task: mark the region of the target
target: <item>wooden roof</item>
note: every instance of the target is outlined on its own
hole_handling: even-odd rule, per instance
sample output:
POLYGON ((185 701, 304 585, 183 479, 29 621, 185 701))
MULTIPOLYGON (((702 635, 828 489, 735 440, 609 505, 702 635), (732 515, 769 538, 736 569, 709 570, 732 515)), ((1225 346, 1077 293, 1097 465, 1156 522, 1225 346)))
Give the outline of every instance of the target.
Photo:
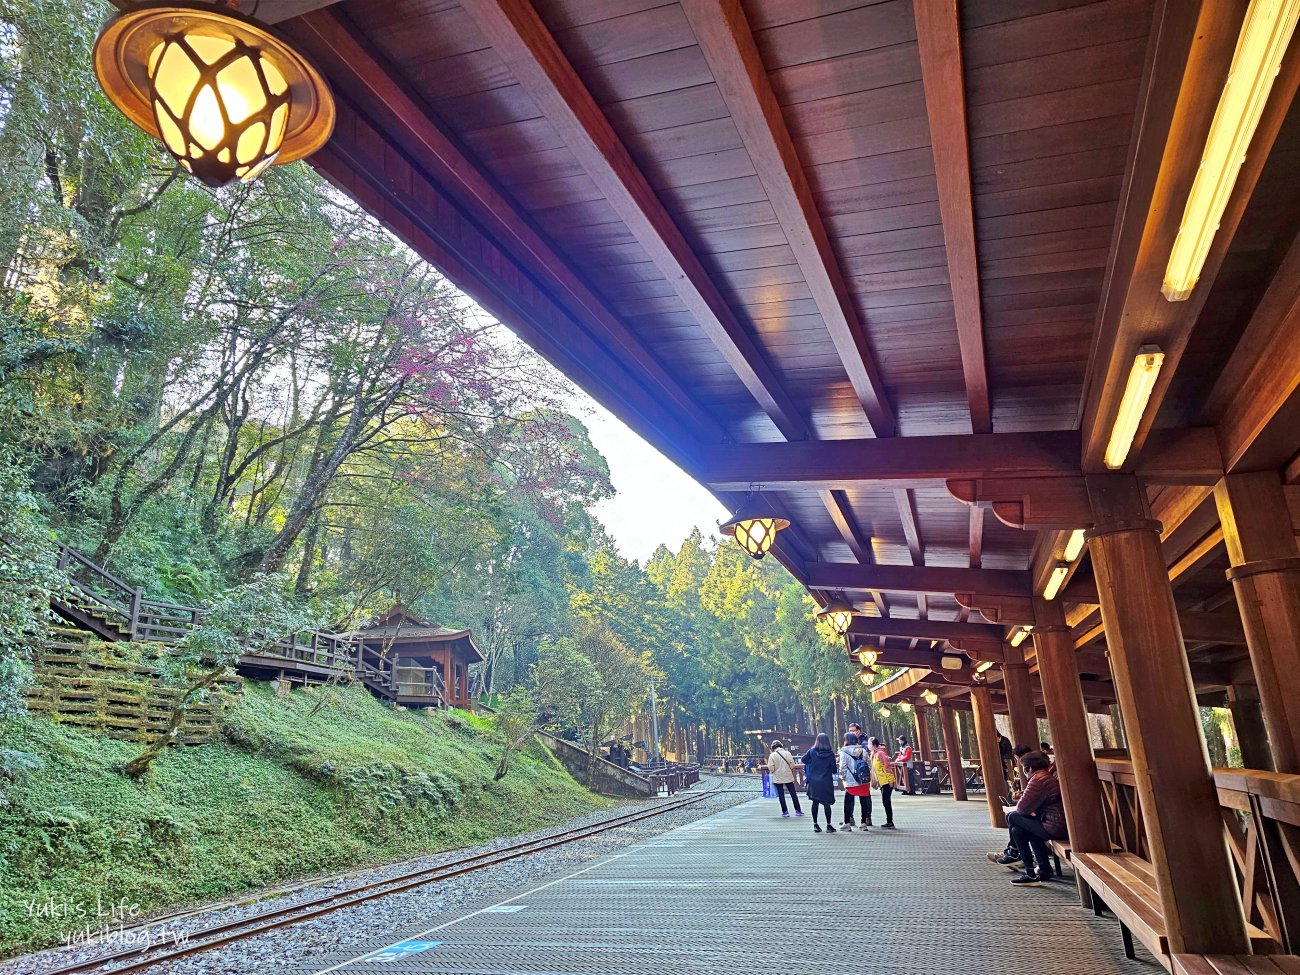
MULTIPOLYGON (((1241 23, 1234 5, 1156 5, 1153 0, 982 0, 958 5, 905 0, 388 0, 341 0, 279 24, 328 76, 340 104, 338 131, 313 164, 616 414, 733 506, 751 486, 792 521, 777 557, 822 600, 844 593, 882 618, 976 620, 942 574, 911 589, 876 585, 870 566, 1018 571, 1027 592, 1061 542, 1060 524, 1026 532, 954 496, 947 479, 987 477, 998 464, 1053 476, 1095 472, 1136 346, 1158 341, 1168 360, 1128 467, 1146 475, 1162 517, 1184 609, 1228 613, 1220 543, 1207 542, 1208 485, 1226 470, 1282 468, 1294 459, 1300 329, 1297 318, 1300 115, 1291 105, 1300 68, 1293 42, 1193 299, 1171 304, 1159 296, 1160 277, 1241 23)), ((1095 605, 1069 602, 1081 648, 1095 629, 1095 605)), ((1196 651, 1224 665, 1242 659, 1244 649, 1209 643, 1196 651)), ((913 651, 922 643, 904 636, 885 645, 913 651)), ((1087 589, 1086 568, 1069 585, 1087 589)))

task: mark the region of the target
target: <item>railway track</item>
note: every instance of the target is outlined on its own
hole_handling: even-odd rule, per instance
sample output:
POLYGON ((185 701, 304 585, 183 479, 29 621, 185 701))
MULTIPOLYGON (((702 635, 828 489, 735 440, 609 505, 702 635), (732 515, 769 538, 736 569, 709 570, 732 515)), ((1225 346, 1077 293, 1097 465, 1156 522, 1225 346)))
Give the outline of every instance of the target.
MULTIPOLYGON (((104 975, 137 972, 271 931, 301 923, 333 912, 493 866, 691 806, 712 796, 739 790, 717 787, 681 798, 673 798, 602 820, 457 860, 361 884, 289 906, 262 911, 241 918, 187 931, 183 943, 125 947, 108 953, 48 970, 42 975, 70 975, 95 972, 104 975)), ((164 917, 133 929, 138 932, 158 927, 169 919, 164 917)), ((197 912, 172 917, 192 917, 197 912)))

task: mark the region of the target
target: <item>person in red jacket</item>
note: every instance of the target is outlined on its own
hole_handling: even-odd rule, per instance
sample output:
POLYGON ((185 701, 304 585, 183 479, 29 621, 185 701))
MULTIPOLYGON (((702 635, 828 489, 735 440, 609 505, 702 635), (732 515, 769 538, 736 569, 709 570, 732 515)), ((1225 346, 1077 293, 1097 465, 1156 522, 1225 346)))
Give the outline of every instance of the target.
POLYGON ((1049 839, 1065 840, 1068 836, 1066 820, 1059 782, 1051 769, 1051 761, 1040 752, 1032 751, 1020 758, 1027 782, 1014 811, 1006 815, 1012 841, 1017 846, 1017 855, 1000 858, 998 862, 1013 869, 1023 865, 1024 874, 1011 882, 1016 886, 1037 886, 1043 881, 1052 879, 1054 874, 1050 860, 1049 839))
POLYGON ((904 770, 905 788, 904 795, 916 796, 916 778, 914 770, 914 753, 905 736, 900 735, 896 738, 899 748, 894 760, 896 764, 903 766, 904 770))

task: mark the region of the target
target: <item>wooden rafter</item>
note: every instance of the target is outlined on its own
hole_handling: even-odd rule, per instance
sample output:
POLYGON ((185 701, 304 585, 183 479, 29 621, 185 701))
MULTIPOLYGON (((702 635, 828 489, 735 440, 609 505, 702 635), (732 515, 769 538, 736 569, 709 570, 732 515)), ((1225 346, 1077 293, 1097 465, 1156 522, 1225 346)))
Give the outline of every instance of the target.
POLYGON ((971 171, 959 24, 956 0, 913 0, 917 36, 951 290, 973 432, 986 434, 992 430, 989 390, 985 362, 983 326, 971 189, 971 171))
POLYGON ((1300 83, 1300 54, 1294 45, 1282 64, 1194 291, 1186 302, 1168 302, 1161 293, 1163 276, 1235 48, 1245 8, 1244 4, 1189 2, 1161 4, 1152 33, 1122 197, 1119 224, 1103 288, 1103 296, 1081 409, 1084 467, 1087 472, 1104 472, 1104 453, 1135 354, 1142 345, 1155 344, 1165 353, 1164 363, 1128 456, 1128 470, 1139 458, 1202 309, 1300 83))
POLYGON ((1003 628, 988 623, 966 623, 953 621, 915 620, 897 618, 883 619, 860 617, 853 620, 848 632, 850 636, 865 636, 915 638, 930 640, 978 639, 1002 641, 1003 628))
POLYGON ((776 378, 766 360, 711 279, 695 253, 529 0, 464 0, 463 7, 563 139, 580 164, 680 298, 754 399, 788 440, 801 440, 811 436, 806 422, 776 378))
POLYGON ((858 315, 812 193, 811 188, 739 0, 684 0, 683 8, 746 149, 874 433, 880 438, 895 434, 895 423, 864 327, 858 315))

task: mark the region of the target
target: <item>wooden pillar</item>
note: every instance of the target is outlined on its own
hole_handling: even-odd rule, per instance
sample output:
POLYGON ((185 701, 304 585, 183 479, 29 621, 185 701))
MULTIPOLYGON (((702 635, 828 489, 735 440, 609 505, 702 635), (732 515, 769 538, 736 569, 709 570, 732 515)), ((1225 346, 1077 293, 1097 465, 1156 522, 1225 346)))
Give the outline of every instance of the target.
POLYGON ((1021 648, 1004 645, 1003 681, 1006 695, 1014 745, 1038 750, 1040 743, 1030 677, 1021 648))
MULTIPOLYGON (((1087 853, 1110 853, 1110 845, 1104 817, 1100 785, 1091 742, 1073 642, 1060 603, 1034 598, 1035 624, 1033 634, 1045 707, 1050 727, 1057 771, 1072 849, 1087 853)), ((1080 898, 1087 907, 1091 903, 1087 886, 1079 880, 1080 898)))
POLYGON ((956 716, 953 708, 944 704, 939 710, 941 726, 944 740, 945 754, 948 766, 954 800, 961 802, 967 801, 967 797, 959 736, 956 724, 956 716))
POLYGON ((1272 756, 1272 767, 1278 772, 1300 774, 1300 678, 1300 558, 1281 481, 1275 472, 1226 475, 1215 487, 1215 496, 1231 567, 1226 576, 1232 581, 1243 623, 1272 756))
POLYGON ((1172 954, 1248 954, 1250 949, 1241 902, 1224 835, 1217 794, 1208 763, 1197 704, 1168 573, 1159 540, 1161 525, 1149 517, 1145 493, 1137 478, 1127 475, 1098 475, 1086 479, 1095 525, 1087 536, 1118 699, 1123 712, 1135 779, 1172 954))
POLYGON ((929 765, 933 760, 930 733, 926 718, 929 709, 918 705, 914 709, 915 730, 918 754, 921 761, 929 765))
POLYGON ((987 686, 976 686, 971 688, 971 701, 977 740, 980 753, 981 770, 988 804, 991 823, 995 828, 1005 828, 1006 824, 1001 798, 1006 789, 1005 778, 1001 761, 990 690, 987 686))
POLYGON ((1234 729, 1240 748, 1243 765, 1247 768, 1267 771, 1272 770, 1272 757, 1258 691, 1255 685, 1232 685, 1227 689, 1229 711, 1232 717, 1234 729))

